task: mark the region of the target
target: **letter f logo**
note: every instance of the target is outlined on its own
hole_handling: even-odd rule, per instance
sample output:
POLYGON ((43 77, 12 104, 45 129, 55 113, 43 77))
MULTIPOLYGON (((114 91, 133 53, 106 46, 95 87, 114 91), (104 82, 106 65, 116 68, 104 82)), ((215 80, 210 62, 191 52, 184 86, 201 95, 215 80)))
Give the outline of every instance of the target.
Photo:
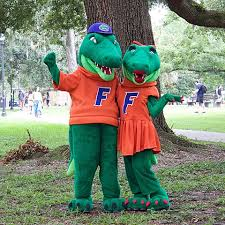
POLYGON ((110 94, 111 88, 109 87, 100 87, 99 86, 98 91, 96 98, 94 107, 95 106, 102 106, 102 100, 106 100, 107 99, 107 95, 110 94))
POLYGON ((132 106, 135 99, 136 98, 138 97, 139 93, 140 92, 126 92, 125 99, 124 97, 123 112, 125 114, 127 114, 127 109, 128 105, 131 105, 132 106))

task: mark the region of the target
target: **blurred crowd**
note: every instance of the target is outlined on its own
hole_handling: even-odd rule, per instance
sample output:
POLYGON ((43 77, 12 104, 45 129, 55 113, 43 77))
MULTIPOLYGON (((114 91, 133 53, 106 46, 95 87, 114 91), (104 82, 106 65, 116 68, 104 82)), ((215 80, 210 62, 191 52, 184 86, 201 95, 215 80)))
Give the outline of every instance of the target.
POLYGON ((50 96, 48 90, 46 93, 42 94, 39 88, 37 87, 35 91, 32 91, 24 92, 21 90, 19 90, 18 97, 18 101, 20 109, 22 112, 24 109, 24 107, 27 107, 29 111, 30 114, 36 116, 34 117, 39 117, 43 114, 42 113, 43 106, 45 103, 48 108, 50 104, 50 96))

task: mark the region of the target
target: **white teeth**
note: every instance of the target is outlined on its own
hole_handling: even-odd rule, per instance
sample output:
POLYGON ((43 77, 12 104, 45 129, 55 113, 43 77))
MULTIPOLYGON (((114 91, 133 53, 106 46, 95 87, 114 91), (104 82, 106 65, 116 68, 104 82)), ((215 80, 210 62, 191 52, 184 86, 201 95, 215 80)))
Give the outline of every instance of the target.
POLYGON ((96 66, 98 66, 101 70, 103 73, 108 74, 112 74, 112 69, 108 67, 99 65, 98 63, 94 62, 96 66))
MULTIPOLYGON (((135 77, 135 78, 139 78, 139 76, 137 74, 133 73, 135 77)), ((147 75, 145 74, 143 74, 142 76, 143 80, 147 75)))

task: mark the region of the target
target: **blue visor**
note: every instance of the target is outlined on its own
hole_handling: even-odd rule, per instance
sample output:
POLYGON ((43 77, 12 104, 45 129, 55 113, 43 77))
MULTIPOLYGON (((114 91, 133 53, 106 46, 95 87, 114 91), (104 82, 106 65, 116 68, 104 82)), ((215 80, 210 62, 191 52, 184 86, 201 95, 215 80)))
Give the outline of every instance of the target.
POLYGON ((98 22, 99 23, 95 23, 91 25, 88 29, 87 33, 94 33, 109 34, 107 35, 113 34, 112 29, 110 26, 104 23, 98 22))

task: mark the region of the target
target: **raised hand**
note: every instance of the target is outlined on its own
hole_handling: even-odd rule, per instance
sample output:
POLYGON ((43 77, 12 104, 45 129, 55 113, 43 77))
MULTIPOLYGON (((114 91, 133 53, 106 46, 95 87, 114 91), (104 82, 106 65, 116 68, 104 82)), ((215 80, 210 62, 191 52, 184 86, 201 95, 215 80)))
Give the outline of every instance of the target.
POLYGON ((56 66, 56 56, 54 52, 50 52, 52 53, 47 54, 44 59, 44 63, 50 68, 54 66, 55 64, 56 66))
POLYGON ((44 57, 44 62, 48 67, 49 70, 52 76, 53 81, 58 85, 59 84, 59 80, 60 72, 56 63, 56 56, 54 52, 50 52, 52 53, 47 54, 45 58, 44 57))

